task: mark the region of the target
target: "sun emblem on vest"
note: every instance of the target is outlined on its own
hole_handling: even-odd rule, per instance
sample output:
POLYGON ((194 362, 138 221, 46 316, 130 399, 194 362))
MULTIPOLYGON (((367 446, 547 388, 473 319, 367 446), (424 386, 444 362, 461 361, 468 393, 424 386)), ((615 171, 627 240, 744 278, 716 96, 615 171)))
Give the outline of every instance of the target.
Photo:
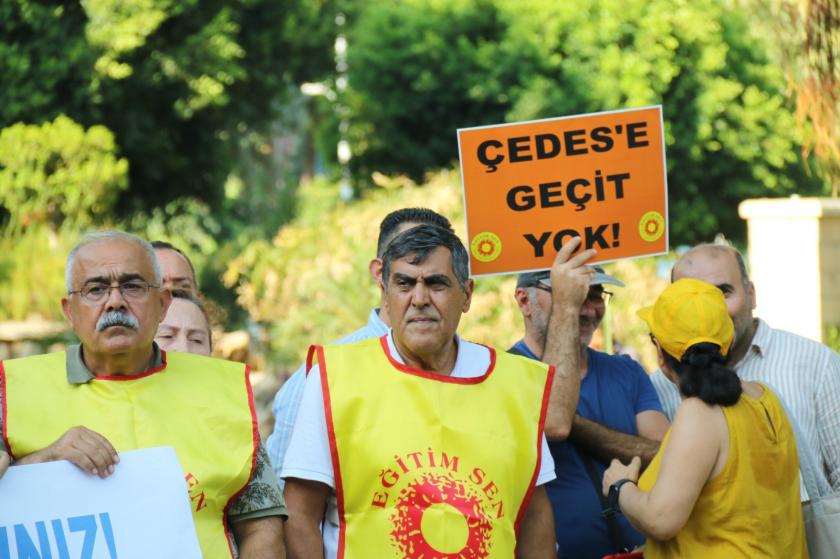
POLYGON ((391 534, 393 545, 398 548, 404 559, 483 559, 488 556, 490 548, 491 522, 483 507, 482 498, 476 490, 448 474, 425 473, 402 490, 395 504, 395 511, 391 516, 394 528, 391 534))

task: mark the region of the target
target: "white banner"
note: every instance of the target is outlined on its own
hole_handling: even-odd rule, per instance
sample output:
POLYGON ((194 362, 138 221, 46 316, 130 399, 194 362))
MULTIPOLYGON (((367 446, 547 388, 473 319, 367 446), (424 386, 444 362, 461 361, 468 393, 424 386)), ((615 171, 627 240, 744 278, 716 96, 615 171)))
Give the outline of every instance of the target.
POLYGON ((93 476, 65 461, 11 467, 0 480, 0 559, 169 559, 201 558, 184 475, 174 450, 168 446, 120 453, 120 461, 112 475, 105 479, 93 476))

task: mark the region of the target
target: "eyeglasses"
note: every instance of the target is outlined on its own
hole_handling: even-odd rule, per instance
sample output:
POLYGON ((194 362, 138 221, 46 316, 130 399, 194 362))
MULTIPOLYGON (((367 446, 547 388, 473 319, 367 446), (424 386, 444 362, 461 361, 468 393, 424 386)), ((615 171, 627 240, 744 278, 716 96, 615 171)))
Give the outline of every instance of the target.
POLYGON ((78 290, 68 292, 68 296, 78 293, 85 302, 93 304, 102 302, 109 296, 112 289, 118 289, 122 297, 128 301, 141 301, 147 296, 150 288, 159 288, 160 286, 147 283, 148 282, 137 280, 130 280, 117 285, 113 285, 102 283, 93 283, 87 284, 78 290))
MULTIPOLYGON (((611 291, 603 290, 601 291, 590 291, 587 296, 587 301, 593 304, 603 303, 607 304, 613 295, 611 291)), ((552 288, 541 282, 539 282, 532 286, 552 294, 552 288)))

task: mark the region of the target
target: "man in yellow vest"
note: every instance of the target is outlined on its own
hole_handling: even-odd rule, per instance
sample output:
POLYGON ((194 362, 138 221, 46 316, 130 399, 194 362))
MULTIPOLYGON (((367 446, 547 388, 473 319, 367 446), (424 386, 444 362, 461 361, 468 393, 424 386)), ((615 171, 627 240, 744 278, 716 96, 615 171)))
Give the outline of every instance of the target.
POLYGON ((67 296, 62 299, 62 308, 81 344, 68 347, 67 351, 6 361, 0 364, 3 445, 18 465, 66 459, 92 475, 107 477, 118 467, 118 451, 157 446, 173 446, 182 465, 202 553, 206 559, 234 557, 234 540, 241 559, 284 558, 282 515, 286 512, 267 458, 260 443, 247 368, 240 364, 184 353, 164 353, 152 340, 172 298, 169 291, 161 287, 162 275, 151 245, 138 237, 117 231, 103 231, 86 235, 69 253, 66 269, 67 296))
MULTIPOLYGON (((291 558, 375 558, 414 559, 436 557, 549 559, 556 557, 552 511, 542 484, 554 478, 553 464, 543 433, 554 368, 465 340, 455 334, 462 314, 469 309, 473 288, 466 251, 456 235, 437 226, 419 225, 396 236, 383 254, 383 303, 393 329, 384 336, 347 345, 312 348, 318 365, 311 367, 282 472, 289 510, 287 550, 291 558)), ((556 295, 557 318, 570 323, 564 348, 576 368, 577 338, 577 313, 593 273, 585 264, 595 251, 585 251, 570 259, 579 244, 578 238, 562 249, 551 272, 564 290, 556 295)))

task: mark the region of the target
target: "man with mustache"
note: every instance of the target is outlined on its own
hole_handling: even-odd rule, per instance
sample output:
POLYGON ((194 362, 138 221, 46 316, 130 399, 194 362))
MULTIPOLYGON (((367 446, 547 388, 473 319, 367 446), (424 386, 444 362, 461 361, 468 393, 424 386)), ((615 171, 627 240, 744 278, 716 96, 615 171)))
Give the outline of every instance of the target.
MULTIPOLYGON (((287 526, 289 555, 293 558, 396 557, 511 557, 545 559, 556 557, 551 510, 543 485, 555 475, 543 433, 554 369, 546 365, 517 357, 460 338, 456 333, 462 314, 469 310, 473 291, 466 251, 455 234, 436 226, 420 225, 395 236, 382 255, 382 305, 392 329, 380 338, 339 346, 315 347, 309 352, 319 362, 310 369, 282 472, 289 511, 287 526)), ((570 258, 580 241, 576 239, 559 252, 551 274, 564 287, 555 294, 556 326, 562 325, 568 339, 557 345, 558 367, 577 367, 577 322, 567 319, 579 309, 592 274, 583 264, 595 253, 590 250, 570 258)), ((567 396, 576 399, 575 383, 567 396)))
POLYGON ((162 275, 152 245, 136 236, 117 231, 104 231, 84 236, 69 253, 66 268, 67 295, 61 301, 64 313, 81 343, 61 352, 5 361, 0 368, 3 442, 17 465, 66 459, 90 474, 106 478, 119 467, 119 451, 160 446, 174 446, 184 472, 202 555, 208 559, 234 556, 233 542, 227 533, 229 523, 241 559, 284 558, 282 519, 284 507, 256 428, 247 369, 244 365, 185 353, 165 353, 152 341, 171 300, 171 293, 162 286, 162 275))
MULTIPOLYGON (((559 556, 583 559, 595 559, 641 545, 645 539, 622 516, 604 511, 608 508, 601 499, 601 480, 607 465, 614 457, 626 462, 639 455, 646 463, 653 458, 669 425, 651 382, 640 365, 627 356, 613 356, 589 348, 594 333, 603 318, 609 293, 604 290, 604 284, 623 287, 623 283, 605 273, 602 267, 592 267, 593 274, 586 297, 578 309, 580 340, 580 396, 571 430, 566 441, 549 437, 549 445, 556 469, 556 478, 545 486, 553 508, 559 556)), ((550 341, 549 321, 552 316, 552 299, 559 286, 548 271, 520 274, 514 296, 525 319, 525 336, 508 351, 536 360, 545 360, 545 349, 550 341)))

